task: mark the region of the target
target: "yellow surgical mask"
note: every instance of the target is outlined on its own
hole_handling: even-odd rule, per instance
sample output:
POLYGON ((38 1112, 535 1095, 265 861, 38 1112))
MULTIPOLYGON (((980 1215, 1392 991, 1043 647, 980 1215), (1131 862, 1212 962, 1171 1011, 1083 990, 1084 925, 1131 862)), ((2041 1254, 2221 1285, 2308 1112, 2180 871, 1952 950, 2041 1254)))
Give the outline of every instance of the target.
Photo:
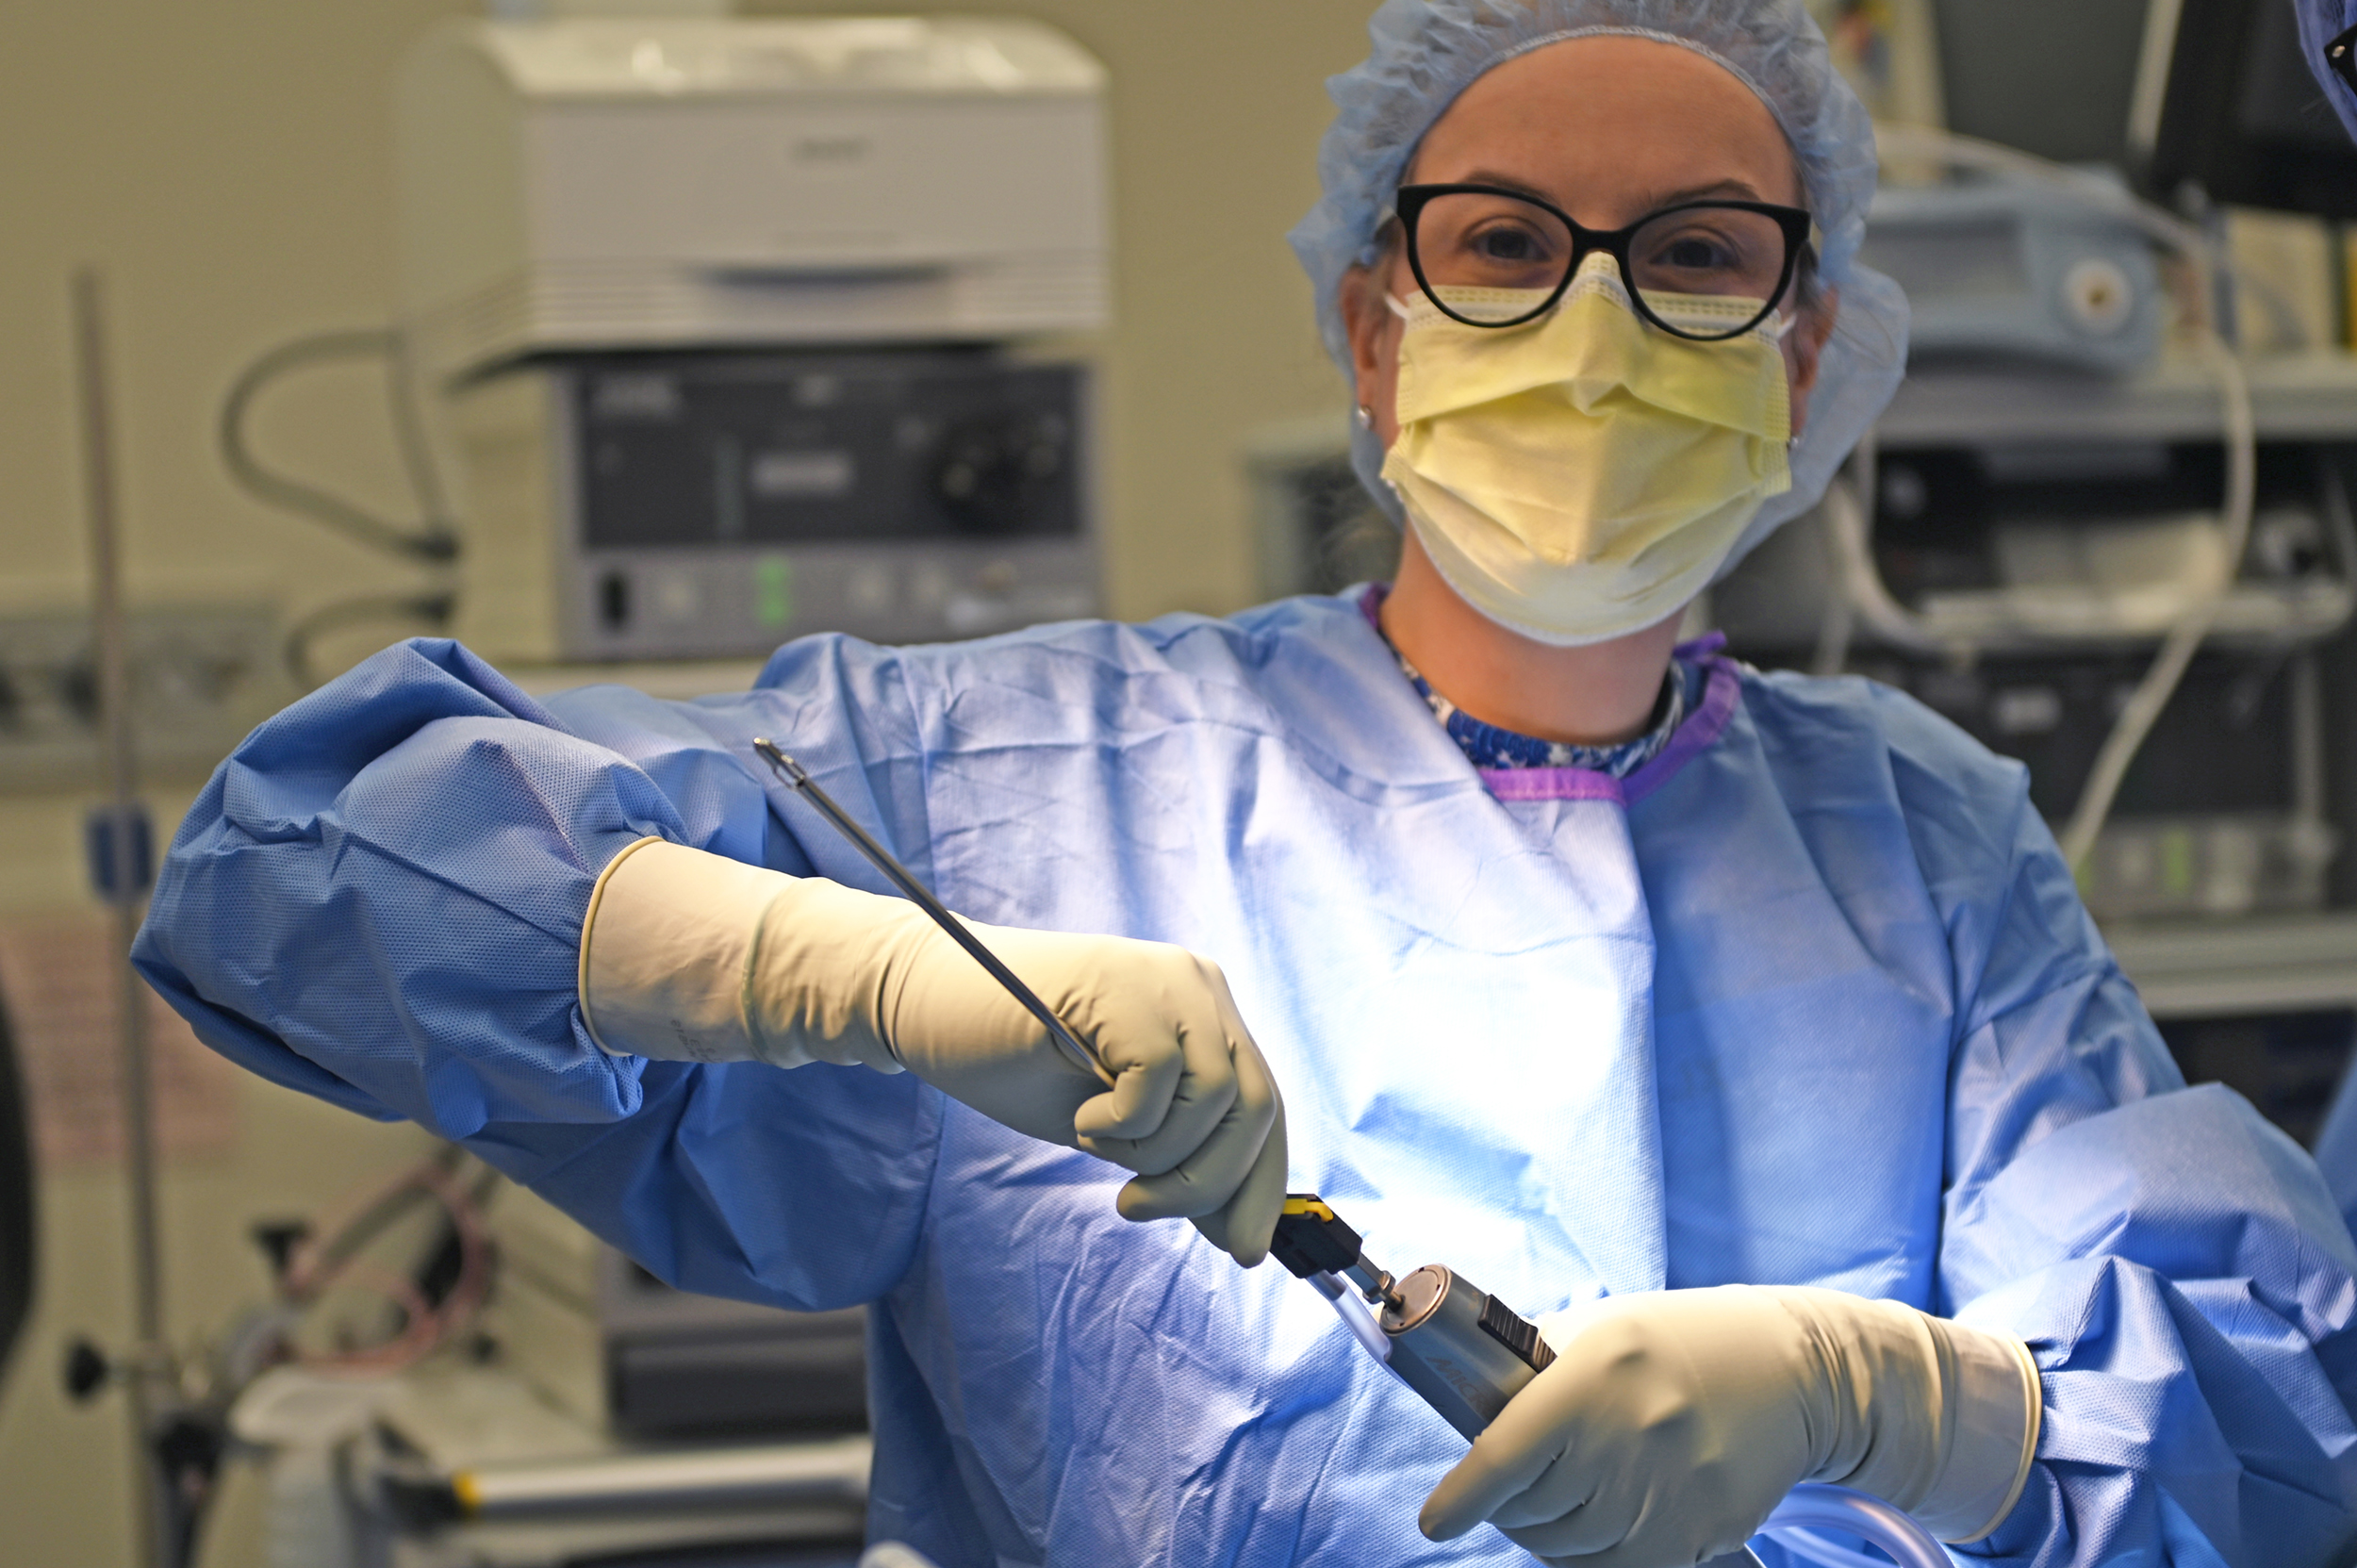
MULTIPOLYGON (((1435 567, 1460 595, 1490 619, 1532 639, 1562 647, 1608 640, 1665 620, 1706 586, 1766 499, 1789 489, 1790 415, 1780 317, 1727 341, 1691 341, 1650 326, 1634 311, 1610 256, 1591 256, 1555 310, 1526 325, 1502 329, 1470 326, 1445 316, 1422 295, 1392 306, 1404 317, 1395 399, 1399 431, 1382 467, 1435 567)), ((1760 303, 1695 296, 1669 303, 1672 320, 1706 328, 1755 315, 1760 303)), ((1492 311, 1516 305, 1505 290, 1442 289, 1454 307, 1492 311)))

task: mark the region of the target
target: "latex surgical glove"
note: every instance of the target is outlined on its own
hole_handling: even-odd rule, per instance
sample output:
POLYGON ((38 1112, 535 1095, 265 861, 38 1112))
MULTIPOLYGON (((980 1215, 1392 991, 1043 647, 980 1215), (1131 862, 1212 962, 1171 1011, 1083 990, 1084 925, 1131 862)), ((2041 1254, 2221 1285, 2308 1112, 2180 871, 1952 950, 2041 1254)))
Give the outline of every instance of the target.
POLYGON ((1961 1544, 1992 1531, 2018 1500, 2036 1444, 2041 1401, 2036 1366, 2022 1344, 1904 1307, 1821 1289, 1733 1285, 1612 1297, 1543 1319, 1539 1327, 1558 1358, 1519 1393, 1425 1502, 1420 1522, 1428 1538, 1447 1541, 1487 1520, 1543 1561, 1591 1568, 1683 1568, 1740 1547, 1794 1484, 1814 1479, 1871 1493, 1914 1514, 1936 1537, 1961 1544))
POLYGON ((1134 1221, 1183 1216, 1248 1267, 1264 1257, 1286 1191, 1286 1146, 1279 1093, 1214 964, 1176 945, 967 924, 1114 1073, 1112 1086, 1070 1061, 1037 1020, 915 905, 815 878, 795 878, 652 838, 624 850, 600 878, 585 924, 580 965, 581 1010, 592 1038, 608 1052, 699 1062, 756 1060, 789 1068, 818 1061, 915 1075, 975 1110, 1030 1137, 1084 1150, 1137 1173, 1119 1192, 1118 1212, 1134 1221))

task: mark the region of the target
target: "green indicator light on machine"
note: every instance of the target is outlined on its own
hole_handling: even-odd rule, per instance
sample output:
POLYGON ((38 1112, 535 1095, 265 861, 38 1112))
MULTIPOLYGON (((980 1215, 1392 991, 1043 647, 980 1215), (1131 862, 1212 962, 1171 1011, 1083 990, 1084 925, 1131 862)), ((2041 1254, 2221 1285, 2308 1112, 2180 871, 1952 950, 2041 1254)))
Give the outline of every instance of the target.
POLYGON ((2172 897, 2184 898, 2193 892, 2196 877, 2196 846, 2192 834, 2182 828, 2170 828, 2163 834, 2160 846, 2160 881, 2164 891, 2172 897))
POLYGON ((792 572, 790 559, 782 555, 769 555, 758 559, 754 570, 755 606, 757 620, 765 629, 782 629, 793 619, 792 572))

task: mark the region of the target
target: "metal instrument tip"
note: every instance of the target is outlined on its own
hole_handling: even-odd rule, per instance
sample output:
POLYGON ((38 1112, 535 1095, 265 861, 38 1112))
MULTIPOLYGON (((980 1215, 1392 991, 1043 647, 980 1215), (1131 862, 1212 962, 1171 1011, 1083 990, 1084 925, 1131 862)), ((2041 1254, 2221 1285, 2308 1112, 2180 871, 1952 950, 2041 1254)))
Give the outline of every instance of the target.
POLYGON ((766 737, 755 737, 751 743, 753 750, 788 782, 798 788, 807 786, 810 777, 804 768, 772 740, 766 737))

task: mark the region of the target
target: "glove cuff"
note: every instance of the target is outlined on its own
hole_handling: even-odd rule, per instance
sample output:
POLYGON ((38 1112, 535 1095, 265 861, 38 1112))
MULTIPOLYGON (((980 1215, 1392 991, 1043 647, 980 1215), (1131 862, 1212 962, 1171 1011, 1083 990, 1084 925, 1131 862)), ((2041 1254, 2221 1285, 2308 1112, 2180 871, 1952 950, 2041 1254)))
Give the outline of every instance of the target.
POLYGON ((785 1068, 823 1061, 900 1070, 873 1031, 866 987, 844 977, 842 965, 799 963, 817 955, 796 952, 795 933, 814 926, 830 957, 885 949, 874 928, 899 904, 816 879, 799 879, 650 836, 628 847, 605 867, 592 892, 581 942, 577 983, 584 1025, 594 1044, 610 1054, 704 1063, 760 1060, 785 1068))
POLYGON ((1953 1350, 1953 1369, 1947 1380, 1953 1424, 1946 1461, 1930 1494, 1915 1512, 1926 1528, 1942 1542, 1963 1545, 1983 1539, 1997 1528, 2013 1510, 2025 1486, 2042 1422, 2042 1383, 2028 1346, 2017 1339, 1943 1320, 1931 1319, 1953 1350))
POLYGON ((609 1054, 706 1063, 756 1059, 737 1001, 751 916, 774 893, 772 873, 651 836, 635 842, 609 862, 595 884, 585 918, 578 966, 578 992, 584 1024, 593 1042, 609 1054))
POLYGON ((2010 1513, 2025 1485, 2039 1427, 2042 1390, 2027 1347, 2015 1339, 1937 1317, 1899 1302, 1864 1298, 1816 1287, 1761 1287, 1809 1330, 1825 1371, 1819 1428, 1826 1436, 1807 1478, 1854 1487, 1903 1508, 1941 1541, 1961 1544, 1986 1537, 2010 1513))

